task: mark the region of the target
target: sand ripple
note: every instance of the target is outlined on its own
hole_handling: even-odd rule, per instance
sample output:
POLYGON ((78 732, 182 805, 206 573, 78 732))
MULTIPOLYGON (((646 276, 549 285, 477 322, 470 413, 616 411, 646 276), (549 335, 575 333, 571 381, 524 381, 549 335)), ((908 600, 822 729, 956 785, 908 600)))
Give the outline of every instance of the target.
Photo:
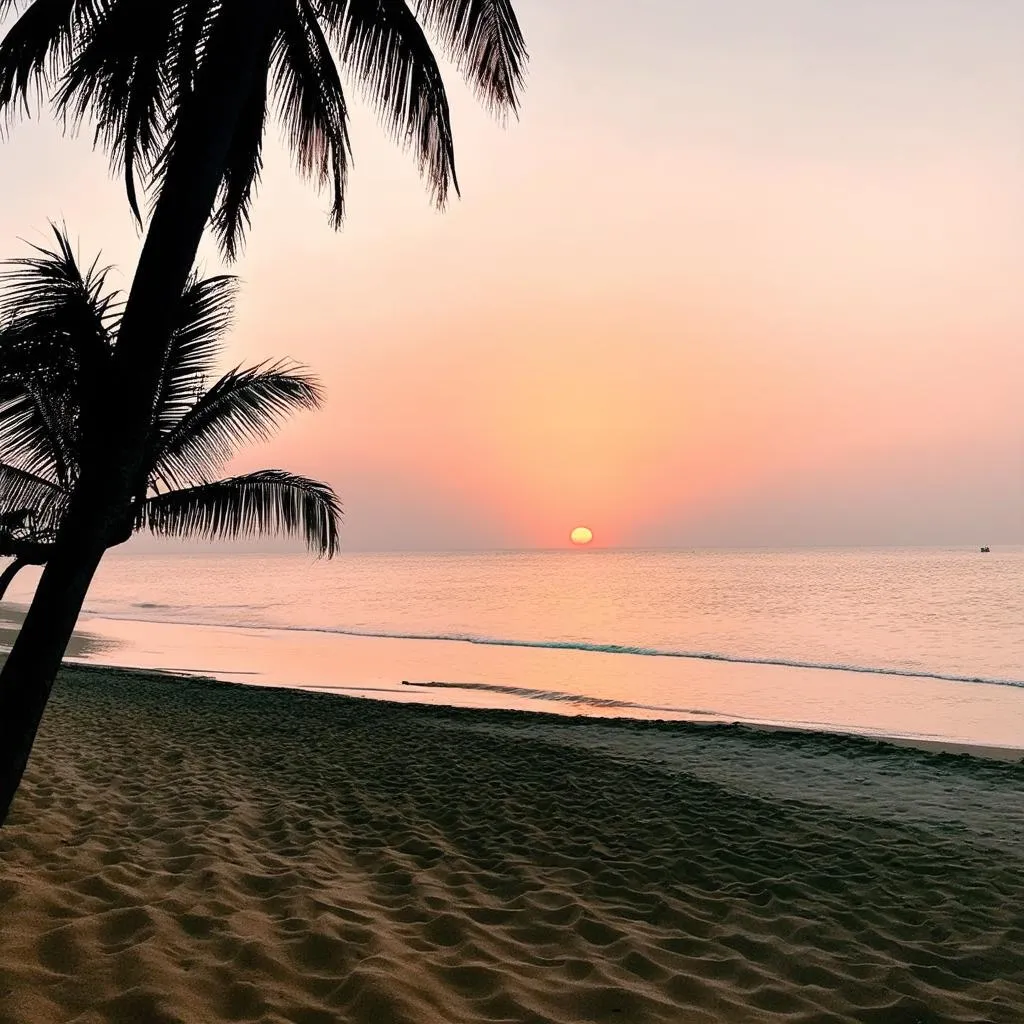
MULTIPOLYGON (((694 772, 661 768, 558 740, 557 730, 501 729, 502 718, 330 697, 69 669, 51 708, 11 827, 0 834, 0 1023, 262 1021, 398 1024, 763 1021, 928 1024, 1020 1022, 1024 1011, 1024 850, 986 845, 968 829, 859 813, 847 803, 767 798, 694 772)), ((965 766, 963 785, 982 786, 993 805, 1021 806, 1024 770, 1007 764, 983 777, 965 766)), ((926 773, 933 755, 903 751, 891 764, 926 773)), ((943 786, 957 785, 945 761, 943 786)))

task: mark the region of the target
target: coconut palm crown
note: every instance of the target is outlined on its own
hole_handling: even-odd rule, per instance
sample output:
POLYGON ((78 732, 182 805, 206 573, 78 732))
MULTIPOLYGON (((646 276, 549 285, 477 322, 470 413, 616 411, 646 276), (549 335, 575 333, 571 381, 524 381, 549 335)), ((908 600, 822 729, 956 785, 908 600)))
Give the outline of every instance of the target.
POLYGON ((451 187, 458 191, 448 99, 431 38, 454 63, 483 104, 500 114, 517 112, 527 59, 524 40, 510 0, 279 0, 274 1, 266 16, 249 0, 0 0, 0 14, 21 13, 0 43, 0 111, 27 111, 34 95, 51 94, 58 113, 74 126, 89 117, 95 124, 95 136, 123 174, 130 205, 141 222, 138 184, 159 186, 175 143, 180 118, 208 64, 220 61, 231 37, 218 38, 218 25, 249 18, 261 55, 232 136, 212 222, 227 256, 234 257, 247 225, 252 197, 262 169, 262 144, 268 117, 275 112, 299 171, 330 190, 332 223, 342 222, 350 153, 348 102, 342 78, 355 83, 376 109, 389 134, 412 152, 437 204, 443 204, 451 187))
MULTIPOLYGON (((168 350, 147 451, 146 489, 135 497, 133 528, 167 536, 218 539, 275 534, 297 536, 317 555, 331 557, 339 547, 339 501, 328 485, 280 470, 264 470, 218 479, 219 473, 241 444, 267 438, 290 412, 318 407, 323 396, 317 381, 286 362, 232 369, 208 385, 233 309, 235 280, 227 275, 191 280, 181 300, 177 324, 168 350)), ((55 248, 36 248, 33 256, 11 261, 0 275, 0 554, 12 555, 24 564, 44 562, 84 463, 97 456, 91 430, 102 381, 116 346, 120 308, 118 295, 105 287, 108 271, 96 262, 83 271, 64 232, 55 229, 55 248)))

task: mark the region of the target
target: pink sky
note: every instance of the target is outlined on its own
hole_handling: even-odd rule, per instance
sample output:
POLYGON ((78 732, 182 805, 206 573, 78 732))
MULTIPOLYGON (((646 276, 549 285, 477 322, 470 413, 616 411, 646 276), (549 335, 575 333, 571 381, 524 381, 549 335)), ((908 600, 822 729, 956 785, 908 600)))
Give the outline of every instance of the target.
MULTIPOLYGON (((290 355, 314 367, 329 390, 326 410, 297 420, 276 442, 243 455, 240 467, 279 465, 328 479, 347 505, 345 544, 350 549, 556 546, 579 521, 612 546, 1024 542, 1024 214, 1024 7, 950 0, 826 4, 811 0, 634 0, 520 0, 518 8, 532 50, 530 81, 521 121, 502 129, 477 110, 455 76, 450 77, 463 196, 443 215, 432 210, 410 160, 390 147, 368 113, 358 112, 353 128, 356 161, 345 231, 329 231, 323 198, 295 176, 274 140, 247 250, 236 268, 245 284, 226 362, 290 355)), ((43 240, 48 217, 63 218, 84 248, 130 269, 139 247, 121 187, 85 139, 68 140, 46 119, 10 131, 0 164, 0 252, 18 256, 21 238, 43 240)), ((205 269, 220 269, 211 247, 205 269)))

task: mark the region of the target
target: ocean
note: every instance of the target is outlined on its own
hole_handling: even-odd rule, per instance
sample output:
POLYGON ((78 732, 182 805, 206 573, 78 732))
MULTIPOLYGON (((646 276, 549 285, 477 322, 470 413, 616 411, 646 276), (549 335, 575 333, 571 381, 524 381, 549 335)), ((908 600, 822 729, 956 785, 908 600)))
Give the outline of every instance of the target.
MULTIPOLYGON (((1024 747, 1024 549, 907 549, 613 551, 345 554, 328 563, 288 554, 160 554, 113 551, 102 564, 80 621, 75 660, 203 674, 237 682, 328 690, 369 698, 550 711, 569 714, 752 722, 865 734, 1024 747)), ((27 570, 10 588, 7 607, 28 601, 36 576, 27 570)))

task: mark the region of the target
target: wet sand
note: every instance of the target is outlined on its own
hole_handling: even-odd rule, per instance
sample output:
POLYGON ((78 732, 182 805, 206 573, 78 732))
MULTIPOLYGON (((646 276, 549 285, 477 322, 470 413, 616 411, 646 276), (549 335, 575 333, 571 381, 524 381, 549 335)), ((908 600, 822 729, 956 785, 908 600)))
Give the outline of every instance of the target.
POLYGON ((67 668, 61 676, 9 826, 0 831, 0 1022, 225 1021, 386 1024, 750 1021, 1009 1024, 1024 1019, 1024 765, 835 736, 679 723, 629 722, 413 706, 98 669, 67 668))

